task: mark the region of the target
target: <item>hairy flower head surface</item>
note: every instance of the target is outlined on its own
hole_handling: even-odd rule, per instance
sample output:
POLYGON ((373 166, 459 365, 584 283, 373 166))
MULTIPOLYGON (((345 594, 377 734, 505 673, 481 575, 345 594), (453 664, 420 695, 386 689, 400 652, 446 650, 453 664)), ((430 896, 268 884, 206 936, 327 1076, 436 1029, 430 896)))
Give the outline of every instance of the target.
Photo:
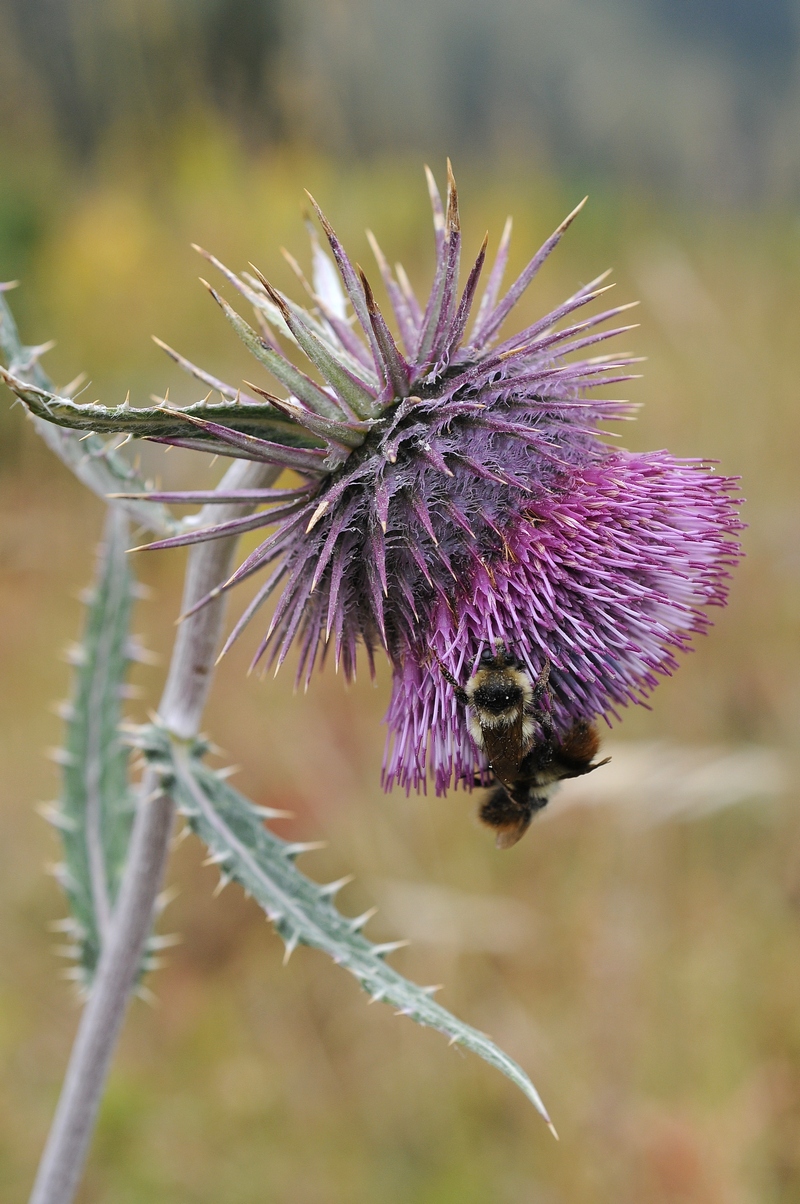
MULTIPOLYGON (((212 288, 212 294, 241 338, 284 389, 284 397, 252 384, 254 396, 224 383, 170 351, 179 363, 228 400, 221 414, 196 407, 171 413, 183 425, 158 441, 260 460, 295 470, 299 484, 252 493, 265 507, 254 515, 151 544, 163 548, 264 526, 272 529, 222 588, 258 573, 259 588, 228 639, 228 647, 270 597, 277 601, 253 662, 280 665, 294 646, 298 651, 298 679, 305 682, 328 655, 352 678, 361 646, 370 664, 381 648, 394 669, 384 784, 423 789, 430 774, 439 793, 455 781, 470 789, 487 769, 441 668, 461 682, 474 670, 483 649, 501 639, 536 676, 549 658, 553 717, 557 730, 643 701, 709 624, 705 608, 726 603, 728 574, 738 558, 736 485, 703 460, 678 459, 663 451, 639 455, 608 445, 601 424, 633 415, 630 403, 596 397, 597 388, 628 380, 632 357, 596 354, 598 345, 630 328, 614 324, 628 305, 583 313, 605 291, 602 277, 580 288, 559 307, 513 335, 503 331, 510 313, 582 206, 563 221, 506 291, 502 288, 511 228, 507 222, 491 269, 485 269, 486 239, 460 284, 462 242, 455 182, 449 169, 445 204, 428 172, 437 261, 428 299, 419 302, 401 267, 392 272, 375 240, 369 236, 394 318, 390 327, 363 272, 352 261, 317 207, 330 255, 311 228, 313 267, 311 283, 292 261, 312 303, 302 308, 258 274, 238 276, 205 255, 255 308, 258 330, 252 327, 212 288), (297 366, 298 350, 308 359, 308 371, 297 366)), ((152 500, 203 500, 200 494, 161 494, 152 500)))

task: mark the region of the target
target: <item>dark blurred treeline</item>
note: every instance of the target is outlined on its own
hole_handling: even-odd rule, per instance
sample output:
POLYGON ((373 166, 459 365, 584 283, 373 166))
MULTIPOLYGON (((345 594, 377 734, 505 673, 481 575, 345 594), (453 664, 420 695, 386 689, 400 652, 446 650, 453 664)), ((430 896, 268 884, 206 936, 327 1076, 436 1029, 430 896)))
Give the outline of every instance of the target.
POLYGON ((49 124, 61 147, 79 161, 90 162, 110 129, 124 128, 130 137, 157 138, 158 130, 202 106, 213 105, 256 140, 273 140, 281 134, 273 75, 281 40, 280 0, 3 0, 7 57, 16 59, 13 83, 19 91, 18 101, 33 93, 40 117, 49 124))
POLYGON ((800 21, 795 0, 499 0, 261 0, 0 0, 0 142, 33 155, 48 142, 75 163, 90 167, 110 137, 140 149, 156 151, 176 124, 203 113, 220 114, 252 148, 282 140, 354 157, 398 152, 541 160, 560 172, 619 180, 697 200, 739 204, 793 201, 800 193, 800 21))

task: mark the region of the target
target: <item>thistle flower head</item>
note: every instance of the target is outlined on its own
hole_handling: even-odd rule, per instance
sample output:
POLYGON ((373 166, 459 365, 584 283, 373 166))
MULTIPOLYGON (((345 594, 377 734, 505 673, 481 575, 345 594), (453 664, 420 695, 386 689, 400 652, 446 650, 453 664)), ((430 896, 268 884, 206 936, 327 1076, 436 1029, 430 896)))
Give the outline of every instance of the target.
MULTIPOLYGON (((643 700, 708 624, 703 607, 725 604, 728 572, 738 558, 735 485, 701 460, 677 460, 665 452, 634 454, 607 445, 599 424, 630 415, 629 403, 596 398, 595 388, 629 379, 630 356, 584 354, 628 327, 613 325, 624 305, 583 317, 583 309, 603 293, 602 277, 580 288, 559 307, 514 335, 500 334, 511 311, 581 207, 577 207, 542 246, 506 292, 501 287, 509 249, 510 221, 483 286, 486 240, 459 287, 461 236, 456 188, 450 168, 445 205, 429 172, 436 250, 435 276, 427 302, 419 303, 401 267, 394 272, 369 236, 395 320, 389 325, 363 272, 351 260, 315 204, 332 259, 311 227, 313 282, 291 261, 312 300, 309 309, 297 305, 258 274, 237 276, 206 255, 255 309, 259 330, 253 329, 211 288, 231 325, 289 396, 250 386, 267 404, 222 382, 170 351, 176 360, 228 400, 228 405, 170 412, 174 428, 155 439, 285 466, 300 474, 298 487, 253 494, 266 507, 250 517, 152 544, 165 547, 257 527, 273 528, 222 588, 263 573, 258 591, 230 635, 228 647, 272 594, 277 603, 253 662, 283 662, 293 644, 299 651, 298 679, 306 681, 329 652, 348 678, 356 672, 357 648, 362 644, 371 665, 379 647, 389 655, 394 675, 384 776, 386 786, 424 787, 429 771, 440 793, 454 780, 470 788, 485 767, 441 667, 459 682, 468 678, 486 645, 501 638, 536 676, 548 657, 556 728, 643 700), (311 362, 308 373, 295 365, 297 350, 311 362)), ((158 495, 153 500, 200 500, 200 495, 158 495)))

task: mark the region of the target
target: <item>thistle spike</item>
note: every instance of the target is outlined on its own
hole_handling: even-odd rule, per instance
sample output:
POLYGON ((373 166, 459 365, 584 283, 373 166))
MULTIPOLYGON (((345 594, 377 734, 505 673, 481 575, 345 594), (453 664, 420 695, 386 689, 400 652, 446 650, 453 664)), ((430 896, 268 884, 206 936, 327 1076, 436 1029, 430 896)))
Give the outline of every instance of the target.
POLYGON ((332 882, 319 887, 319 894, 323 897, 333 900, 343 887, 351 883, 355 878, 355 874, 348 874, 332 882))
POLYGON ((295 813, 288 810, 282 810, 269 807, 251 804, 252 811, 261 818, 266 820, 294 818, 295 813))
POLYGON ((240 772, 241 772, 242 766, 234 764, 217 770, 215 770, 217 776, 220 780, 224 780, 240 772))
POLYGON ((351 932, 356 933, 361 931, 372 917, 377 914, 378 908, 373 906, 360 915, 348 921, 348 926, 351 932))
POLYGON ((306 842, 295 842, 289 843, 283 846, 283 853, 285 857, 293 860, 303 853, 313 851, 324 849, 328 847, 328 842, 324 841, 308 841, 306 842))
POLYGON ((340 273, 351 304, 370 345, 376 369, 380 369, 380 354, 366 308, 364 296, 360 288, 357 276, 350 260, 327 219, 311 194, 306 192, 319 221, 327 238, 340 273))
POLYGON ((180 847, 191 834, 192 830, 188 823, 184 823, 180 829, 172 839, 171 847, 173 851, 180 847))
POLYGON ((319 386, 266 343, 206 281, 201 281, 222 310, 231 325, 250 351, 282 384, 303 401, 314 411, 322 415, 334 418, 341 415, 341 409, 319 386))
POLYGON ((170 933, 172 934, 151 935, 148 939, 148 948, 157 951, 174 947, 183 943, 183 936, 179 933, 170 933))
POLYGON ((162 350, 183 370, 220 393, 222 397, 232 401, 248 401, 255 400, 241 394, 240 390, 229 385, 200 368, 180 354, 159 338, 153 334, 152 340, 162 350))
POLYGON ((221 872, 219 880, 212 893, 212 898, 217 898, 222 892, 232 879, 227 875, 221 872))
MULTIPOLYGON (((191 247, 216 268, 233 286, 240 293, 253 305, 260 317, 264 318, 284 336, 292 339, 291 331, 285 326, 280 313, 269 301, 258 294, 214 256, 195 243, 191 247)), ((277 350, 278 346, 274 339, 270 339, 271 345, 277 350)), ((208 287, 205 281, 201 277, 201 283, 208 287)))
POLYGON ((387 291, 395 318, 400 329, 402 339, 408 353, 412 355, 416 342, 416 325, 410 309, 408 300, 403 291, 393 277, 388 263, 371 230, 367 229, 366 235, 380 272, 387 291))
POLYGON ((379 411, 373 394, 370 389, 348 370, 336 356, 316 334, 302 317, 300 311, 293 312, 282 296, 258 273, 266 292, 281 312, 287 325, 292 331, 298 343, 335 391, 340 401, 340 410, 346 406, 363 419, 375 417, 379 411))
POLYGON ((497 304, 486 318, 480 330, 478 339, 473 335, 473 345, 485 345, 500 326, 529 285, 543 264, 588 200, 588 196, 583 198, 559 225, 528 264, 508 291, 504 298, 497 304))
POLYGON ((364 440, 364 434, 371 429, 371 423, 355 421, 335 421, 317 416, 306 411, 288 401, 276 397, 254 384, 250 384, 251 388, 267 400, 293 421, 323 439, 337 443, 348 451, 361 445, 364 440))
POLYGON ((52 747, 45 750, 46 757, 54 763, 63 767, 70 767, 76 764, 76 760, 75 755, 66 749, 58 747, 52 747))
POLYGON ((475 335, 480 329, 483 323, 495 306, 507 262, 513 225, 512 217, 508 216, 505 223, 494 262, 475 318, 470 343, 474 340, 475 335))
POLYGON ((80 667, 86 664, 87 656, 87 650, 82 644, 74 642, 67 646, 62 655, 62 659, 68 664, 74 667, 80 667))
POLYGON ((300 941, 300 935, 298 931, 294 930, 290 934, 285 940, 285 948, 282 963, 284 967, 288 964, 292 954, 297 947, 300 941))
POLYGON ((46 822, 62 831, 72 832, 76 830, 77 824, 75 820, 61 809, 59 804, 42 803, 36 806, 36 811, 46 822))
POLYGON ((361 268, 357 265, 357 269, 364 293, 367 310, 381 359, 381 370, 392 400, 405 397, 409 394, 411 369, 400 353, 378 307, 366 276, 361 268))
POLYGON ((401 948, 409 946, 411 942, 406 938, 401 940, 391 941, 373 945, 372 950, 374 955, 382 958, 387 956, 391 953, 401 948))
POLYGON ((203 867, 213 866, 223 864, 231 860, 231 856, 230 852, 224 850, 222 851, 212 851, 206 859, 201 863, 203 867))

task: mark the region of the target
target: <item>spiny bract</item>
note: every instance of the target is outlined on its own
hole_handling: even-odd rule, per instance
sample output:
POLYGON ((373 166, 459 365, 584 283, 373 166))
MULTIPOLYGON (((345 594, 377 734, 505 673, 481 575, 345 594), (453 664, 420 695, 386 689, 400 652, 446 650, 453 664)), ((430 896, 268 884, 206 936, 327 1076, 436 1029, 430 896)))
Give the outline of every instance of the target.
MULTIPOLYGON (((576 321, 574 315, 603 292, 603 276, 581 288, 556 309, 513 336, 498 339, 504 321, 582 206, 567 217, 501 296, 511 225, 509 219, 477 305, 486 239, 458 294, 461 237, 456 188, 449 166, 446 206, 428 172, 437 253, 433 286, 423 307, 399 265, 393 274, 373 237, 369 237, 394 314, 397 337, 386 322, 363 271, 354 266, 313 199, 334 260, 312 234, 313 284, 290 259, 313 303, 301 308, 258 275, 237 276, 203 252, 254 307, 260 331, 252 329, 214 290, 210 290, 239 336, 290 394, 282 400, 252 385, 274 408, 269 426, 243 425, 249 407, 264 406, 170 352, 181 365, 234 403, 224 424, 193 413, 187 434, 159 440, 284 465, 301 475, 298 487, 253 493, 267 507, 253 516, 150 545, 166 547, 261 526, 275 528, 222 588, 272 567, 230 636, 229 645, 277 589, 277 604, 254 663, 265 656, 281 664, 294 643, 299 646, 298 678, 307 681, 330 647, 348 678, 355 674, 357 646, 362 642, 372 665, 375 648, 385 648, 394 670, 384 782, 424 788, 429 770, 440 793, 454 780, 470 788, 485 769, 436 658, 460 681, 467 679, 485 645, 502 638, 536 675, 549 656, 554 721, 559 728, 644 699, 709 622, 701 607, 725 604, 729 569, 738 559, 735 483, 700 460, 677 460, 665 452, 634 454, 607 445, 600 436, 600 422, 631 416, 630 403, 591 397, 594 388, 629 379, 630 356, 574 356, 631 327, 607 328, 625 304, 576 321), (286 355, 275 333, 301 349, 325 383, 302 372, 286 355)), ((201 495, 153 494, 153 501, 202 500, 201 495)))

